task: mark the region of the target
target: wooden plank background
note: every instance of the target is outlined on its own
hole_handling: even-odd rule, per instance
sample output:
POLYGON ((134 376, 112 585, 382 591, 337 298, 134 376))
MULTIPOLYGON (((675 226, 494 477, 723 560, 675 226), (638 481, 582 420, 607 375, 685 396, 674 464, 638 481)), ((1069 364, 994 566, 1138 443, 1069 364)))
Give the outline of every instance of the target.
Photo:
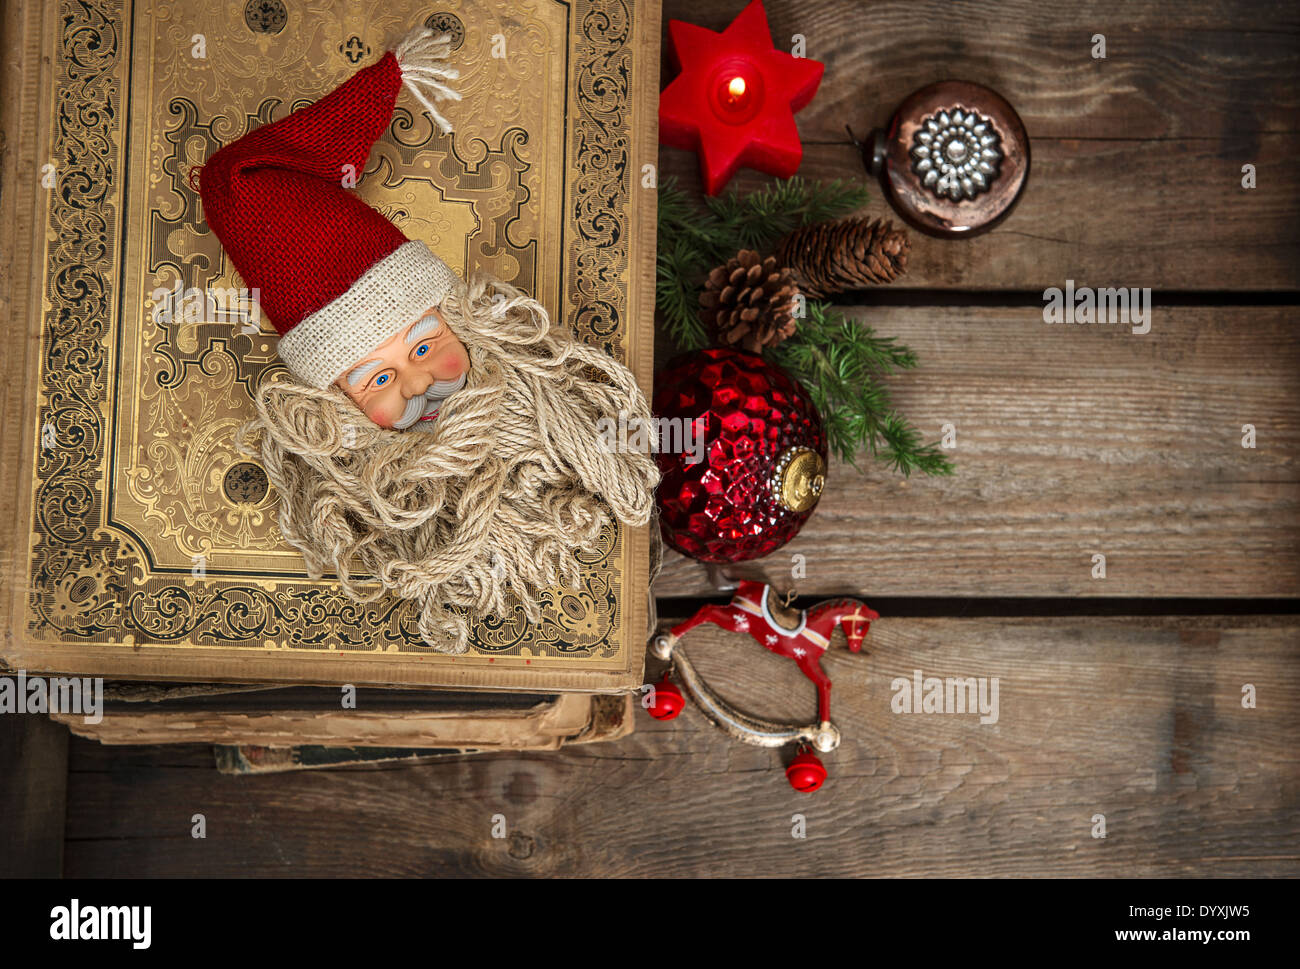
POLYGON ((63 869, 69 736, 65 728, 45 717, 34 715, 0 716, 0 766, 5 771, 0 790, 0 878, 41 878, 58 876, 63 869))
MULTIPOLYGON (((1022 117, 1032 143, 1030 182, 1012 218, 992 234, 959 243, 916 239, 905 286, 964 290, 1038 290, 1073 278, 1082 285, 1148 286, 1161 290, 1294 290, 1300 287, 1300 199, 1295 161, 1299 147, 1300 7, 1257 0, 1226 4, 1216 0, 1090 0, 1002 0, 992 3, 902 0, 862 3, 845 0, 766 3, 775 44, 788 50, 796 33, 806 37, 807 54, 828 64, 825 79, 813 102, 797 117, 806 152, 800 174, 821 178, 866 176, 844 125, 862 136, 885 124, 910 92, 940 79, 959 78, 986 84, 1003 94, 1022 117), (1241 185, 1242 164, 1256 165, 1258 188, 1246 191, 1241 185), (1107 38, 1106 60, 1093 59, 1091 37, 1098 32, 1107 38)), ((669 2, 664 13, 721 31, 743 5, 740 1, 669 2)), ((681 173, 698 186, 693 157, 664 149, 660 156, 665 173, 681 173)), ((761 185, 762 175, 742 172, 735 185, 761 185)), ((882 200, 872 210, 889 213, 882 200)))
MULTIPOLYGON (((883 619, 873 627, 866 656, 834 651, 825 661, 833 680, 832 709, 846 740, 827 760, 832 779, 813 796, 793 792, 781 776, 783 753, 727 743, 693 708, 669 724, 647 719, 629 739, 541 755, 490 754, 422 767, 230 778, 215 773, 207 748, 110 748, 75 741, 71 770, 66 873, 375 876, 522 875, 686 876, 1143 875, 1253 876, 1295 872, 1300 832, 1295 734, 1300 717, 1300 623, 1293 618, 1200 617, 1129 619, 883 619), (986 726, 971 716, 894 714, 889 683, 916 670, 935 676, 999 676, 999 720, 986 726), (1240 706, 1245 682, 1258 688, 1257 710, 1240 706), (205 814, 207 838, 189 836, 194 813, 205 814), (807 838, 791 837, 795 812, 806 816, 807 838), (493 815, 505 816, 506 838, 492 838, 493 815), (1096 814, 1106 816, 1106 838, 1092 837, 1096 814)), ((704 631, 686 642, 701 670, 731 697, 773 716, 808 717, 815 713, 814 690, 789 662, 734 636, 704 631)))
MULTIPOLYGON (((70 875, 128 874, 299 875, 1300 875, 1300 619, 1300 490, 1295 459, 1300 411, 1296 307, 1300 284, 1299 8, 1256 0, 950 3, 945 0, 768 0, 777 46, 799 33, 828 70, 819 94, 799 118, 806 177, 867 178, 844 125, 863 137, 916 87, 953 76, 994 86, 1022 113, 1033 145, 1033 168, 1023 201, 1003 227, 975 240, 947 242, 914 234, 910 272, 893 287, 849 296, 848 312, 915 348, 922 368, 892 382, 897 403, 932 440, 949 421, 957 428, 956 477, 942 482, 833 467, 825 498, 801 537, 761 565, 771 579, 788 578, 792 554, 807 558, 801 594, 907 597, 911 613, 876 623, 865 655, 827 657, 843 747, 825 758, 832 778, 812 797, 790 792, 781 775, 783 753, 733 745, 692 709, 670 724, 642 720, 632 738, 545 754, 489 754, 425 766, 229 778, 215 773, 208 747, 102 747, 75 737, 70 744, 64 872, 70 875), (1040 293, 1069 279, 1080 285, 1152 287, 1156 296, 1151 333, 1141 336, 1106 327, 1047 327, 1040 293), (892 713, 890 682, 912 673, 999 677, 1000 719, 892 713), (1134 615, 1082 616, 1117 598, 1134 615), (1107 555, 1107 579, 1091 578, 1092 553, 1107 555), (190 838, 192 814, 206 815, 208 838, 190 838), (792 814, 806 815, 807 839, 791 838, 792 814), (1258 188, 1241 188, 1242 165, 1256 165, 1258 188), (1093 34, 1106 35, 1107 59, 1090 57, 1093 34), (1245 423, 1256 425, 1258 448, 1240 447, 1245 423), (509 837, 490 837, 496 813, 506 815, 509 837), (1106 815, 1107 837, 1093 838, 1094 814, 1106 815), (1255 710, 1240 703, 1246 683, 1258 692, 1255 710)), ((723 694, 767 717, 810 716, 814 690, 790 664, 737 637, 706 630, 690 636, 686 649, 723 694)), ((713 591, 702 568, 670 555, 657 588, 661 615, 680 615, 713 591)), ((664 15, 722 30, 743 0, 664 0, 664 15)), ((698 187, 694 156, 663 148, 659 170, 698 187)), ((749 189, 766 178, 743 172, 735 184, 749 189)), ((866 212, 892 214, 878 192, 866 212)))
MULTIPOLYGON (((850 314, 907 343, 919 354, 922 368, 891 381, 897 404, 932 441, 946 422, 956 427, 953 478, 900 477, 884 467, 833 465, 820 506, 796 540, 754 567, 772 581, 789 580, 794 556, 803 556, 801 591, 914 596, 1100 596, 1295 597, 1300 591, 1300 350, 1293 307, 1155 307, 1150 333, 1135 336, 1130 328, 1044 324, 1040 306, 1019 308, 883 307, 853 309, 850 314), (1092 554, 1106 555, 1106 579, 1092 578, 1092 554), (1245 423, 1256 428, 1256 448, 1241 446, 1245 423)), ((708 595, 711 587, 703 565, 670 553, 656 591, 662 596, 708 595)))

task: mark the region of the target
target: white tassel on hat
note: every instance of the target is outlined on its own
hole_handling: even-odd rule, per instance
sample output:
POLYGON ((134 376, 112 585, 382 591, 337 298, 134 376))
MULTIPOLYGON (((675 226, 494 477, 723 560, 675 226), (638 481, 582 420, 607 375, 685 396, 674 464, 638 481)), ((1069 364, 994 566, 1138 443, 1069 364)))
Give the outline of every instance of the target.
POLYGON ((459 78, 459 71, 443 64, 450 56, 451 35, 436 35, 432 29, 422 26, 409 32, 394 51, 405 86, 425 108, 443 133, 452 133, 453 127, 432 103, 426 90, 432 94, 435 100, 460 100, 462 96, 443 82, 459 78))

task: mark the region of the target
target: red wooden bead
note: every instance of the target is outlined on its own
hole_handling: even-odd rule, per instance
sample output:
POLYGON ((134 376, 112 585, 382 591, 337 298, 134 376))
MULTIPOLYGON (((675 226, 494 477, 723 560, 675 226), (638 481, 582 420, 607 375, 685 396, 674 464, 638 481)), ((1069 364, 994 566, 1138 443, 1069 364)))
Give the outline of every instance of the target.
POLYGON ((646 708, 648 713, 656 720, 670 720, 676 718, 685 706, 685 701, 681 692, 668 678, 666 673, 662 680, 654 686, 654 692, 650 702, 646 708))
POLYGON ((828 775, 827 771, 818 757, 810 752, 804 752, 797 755, 786 769, 786 776, 792 787, 797 791, 808 793, 815 791, 820 788, 828 775))

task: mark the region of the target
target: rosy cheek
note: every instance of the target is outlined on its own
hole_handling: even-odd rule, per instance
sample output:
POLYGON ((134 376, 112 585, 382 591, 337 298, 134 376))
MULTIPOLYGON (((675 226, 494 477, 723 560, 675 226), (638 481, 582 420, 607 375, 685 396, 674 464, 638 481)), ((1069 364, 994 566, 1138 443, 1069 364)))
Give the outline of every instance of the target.
POLYGON ((366 416, 378 426, 391 429, 396 421, 401 415, 404 408, 405 400, 393 401, 386 399, 392 395, 385 395, 385 399, 371 402, 365 409, 366 416))
POLYGON ((430 371, 440 380, 454 379, 458 377, 468 369, 468 360, 465 351, 459 346, 453 344, 442 349, 438 352, 434 361, 430 366, 430 371))

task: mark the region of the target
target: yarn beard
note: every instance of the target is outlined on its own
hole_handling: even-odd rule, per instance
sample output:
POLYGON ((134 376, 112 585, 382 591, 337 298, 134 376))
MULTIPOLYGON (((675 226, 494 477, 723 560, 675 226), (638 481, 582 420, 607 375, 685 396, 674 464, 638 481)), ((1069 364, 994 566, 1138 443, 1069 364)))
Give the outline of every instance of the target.
POLYGON ((334 571, 349 598, 369 603, 388 590, 417 603, 421 638, 432 648, 455 654, 468 649, 468 611, 505 617, 518 608, 530 623, 542 619, 537 595, 547 587, 580 585, 578 554, 607 548, 615 522, 637 527, 650 521, 659 474, 652 453, 610 449, 597 429, 602 418, 650 421, 648 404, 630 371, 605 353, 576 340, 564 325, 553 325, 541 304, 510 285, 480 273, 443 300, 439 310, 470 356, 467 385, 446 399, 431 430, 392 431, 376 426, 337 388, 317 389, 290 380, 263 383, 255 399, 257 417, 239 430, 235 445, 252 455, 251 438, 260 436, 260 460, 280 496, 279 527, 285 539, 301 552, 312 579, 334 571))

